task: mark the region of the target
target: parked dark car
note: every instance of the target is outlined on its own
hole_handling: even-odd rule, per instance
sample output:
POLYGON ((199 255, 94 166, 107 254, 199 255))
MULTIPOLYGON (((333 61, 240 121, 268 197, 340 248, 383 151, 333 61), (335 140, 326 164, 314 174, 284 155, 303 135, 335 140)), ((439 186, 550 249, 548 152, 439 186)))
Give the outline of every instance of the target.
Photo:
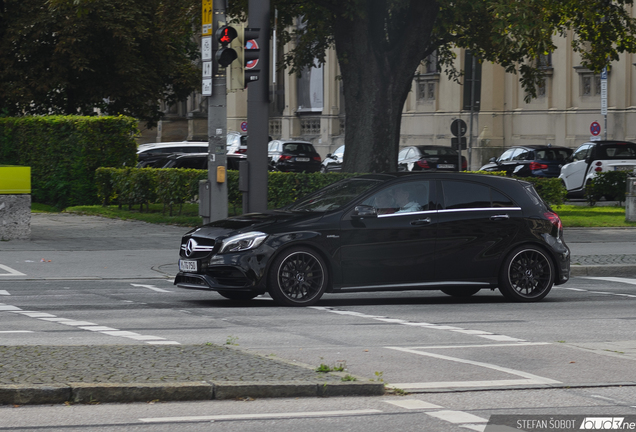
POLYGON ((280 140, 274 140, 269 142, 268 147, 269 169, 274 171, 293 172, 318 172, 321 167, 321 158, 311 143, 302 141, 280 140))
MULTIPOLYGON (((138 163, 137 168, 173 168, 196 169, 208 169, 208 153, 177 153, 155 159, 149 159, 138 163)), ((238 170, 238 163, 242 160, 246 160, 247 156, 243 154, 226 154, 226 166, 228 170, 238 170)))
POLYGON ((324 173, 329 172, 338 172, 342 170, 342 165, 344 156, 344 152, 345 146, 343 145, 335 149, 334 153, 328 153, 322 163, 320 171, 324 173))
MULTIPOLYGON (((398 171, 460 171, 459 167, 459 156, 457 151, 450 147, 429 145, 423 145, 421 146, 411 146, 403 148, 398 155, 398 171)), ((461 170, 467 170, 467 162, 466 158, 462 156, 461 170)))
POLYGON ((138 161, 142 162, 150 159, 155 160, 162 157, 166 157, 172 154, 179 153, 200 153, 208 151, 209 142, 195 141, 183 141, 181 142, 162 142, 156 143, 140 144, 137 151, 138 161))
POLYGON ((514 178, 462 173, 397 173, 393 174, 370 174, 340 181, 309 195, 282 209, 238 216, 216 221, 189 231, 182 238, 178 273, 173 283, 183 288, 212 290, 229 299, 246 300, 267 292, 280 305, 305 306, 316 304, 324 293, 372 291, 439 290, 451 296, 468 297, 483 289, 498 289, 509 300, 524 302, 538 301, 546 296, 554 284, 562 284, 568 281, 570 272, 569 250, 565 243, 560 219, 540 197, 530 183, 514 178))
POLYGON ((561 167, 567 163, 567 159, 572 155, 573 150, 569 148, 547 145, 528 145, 526 146, 515 146, 510 148, 505 151, 497 158, 491 158, 488 163, 480 168, 480 170, 487 171, 504 171, 509 175, 513 175, 521 177, 558 177, 560 173, 561 167))

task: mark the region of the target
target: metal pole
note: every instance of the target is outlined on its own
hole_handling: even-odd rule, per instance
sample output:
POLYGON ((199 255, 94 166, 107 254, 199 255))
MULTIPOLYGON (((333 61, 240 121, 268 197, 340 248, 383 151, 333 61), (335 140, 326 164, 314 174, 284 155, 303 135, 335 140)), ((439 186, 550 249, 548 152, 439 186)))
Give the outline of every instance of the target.
POLYGON ((270 60, 270 0, 249 0, 248 6, 249 10, 249 28, 260 28, 258 43, 260 50, 257 68, 260 70, 258 80, 248 84, 248 145, 247 154, 249 175, 248 176, 248 192, 244 195, 243 208, 249 212, 261 212, 267 210, 268 176, 268 159, 267 151, 269 131, 269 94, 270 60), (247 206, 245 201, 247 196, 247 206))
MULTIPOLYGON (((204 217, 204 223, 228 217, 228 201, 226 167, 227 103, 226 76, 225 68, 219 68, 217 62, 213 60, 212 96, 208 96, 208 141, 209 145, 208 156, 208 176, 210 197, 209 201, 210 205, 209 219, 204 217)), ((213 36, 217 30, 219 21, 225 22, 225 1, 215 1, 213 11, 213 36)), ((213 39, 213 59, 218 47, 217 41, 213 39)))
POLYGON ((471 88, 471 106, 470 119, 469 134, 468 157, 468 170, 470 170, 472 163, 472 157, 473 135, 473 121, 474 117, 475 95, 476 67, 476 59, 474 55, 472 57, 472 65, 471 88))

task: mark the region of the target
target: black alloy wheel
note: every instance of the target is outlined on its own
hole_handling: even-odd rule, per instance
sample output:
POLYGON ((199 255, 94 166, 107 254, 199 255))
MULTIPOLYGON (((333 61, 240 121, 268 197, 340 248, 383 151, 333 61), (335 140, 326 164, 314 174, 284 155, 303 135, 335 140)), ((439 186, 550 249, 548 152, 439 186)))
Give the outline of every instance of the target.
POLYGON ((260 294, 254 292, 248 291, 218 291, 218 294, 230 300, 243 301, 251 300, 260 294))
POLYGON ((289 306, 308 306, 316 304, 327 288, 328 276, 326 264, 319 254, 308 248, 296 247, 285 251, 276 258, 272 264, 268 279, 269 293, 278 304, 289 306))
POLYGON ((475 294, 481 290, 481 288, 467 287, 460 287, 456 288, 445 288, 440 290, 445 294, 455 297, 469 297, 475 294))
POLYGON ((511 252, 505 261, 501 271, 499 288, 501 292, 507 299, 520 302, 532 302, 541 300, 548 294, 552 287, 554 282, 555 276, 554 266, 551 259, 540 249, 534 246, 526 246, 518 248, 511 252))

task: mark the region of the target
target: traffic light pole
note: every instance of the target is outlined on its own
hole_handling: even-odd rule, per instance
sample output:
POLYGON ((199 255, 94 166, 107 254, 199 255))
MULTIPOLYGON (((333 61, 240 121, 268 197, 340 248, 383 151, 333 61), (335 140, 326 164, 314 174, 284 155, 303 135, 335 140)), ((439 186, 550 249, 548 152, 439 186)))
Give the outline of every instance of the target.
POLYGON ((248 89, 248 148, 247 152, 248 170, 248 189, 243 198, 243 213, 267 211, 268 175, 268 158, 267 151, 269 132, 269 76, 270 60, 269 55, 270 49, 269 45, 270 23, 270 0, 249 0, 249 27, 260 29, 260 51, 258 63, 259 75, 258 80, 250 82, 248 89))
MULTIPOLYGON (((213 61, 212 95, 208 97, 208 140, 209 146, 207 191, 200 187, 200 196, 209 191, 209 207, 208 216, 203 215, 203 222, 207 223, 214 220, 223 219, 228 216, 228 196, 226 167, 227 125, 227 103, 226 74, 224 68, 220 68, 217 61, 213 61)), ((220 22, 225 22, 225 1, 214 1, 213 18, 213 30, 211 34, 215 34, 220 22)), ((218 44, 214 40, 213 47, 213 57, 218 48, 218 44)))

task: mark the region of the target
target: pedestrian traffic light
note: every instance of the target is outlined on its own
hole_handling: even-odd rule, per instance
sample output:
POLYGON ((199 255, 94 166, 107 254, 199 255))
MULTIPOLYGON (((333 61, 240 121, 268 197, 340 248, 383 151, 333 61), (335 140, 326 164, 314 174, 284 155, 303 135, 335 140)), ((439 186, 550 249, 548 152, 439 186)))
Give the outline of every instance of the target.
POLYGON ((219 66, 227 68, 233 62, 238 58, 238 53, 234 48, 230 46, 234 40, 236 40, 238 36, 238 32, 233 26, 223 25, 216 30, 215 36, 219 44, 221 44, 221 48, 216 53, 215 57, 219 66))
POLYGON ((231 45, 236 52, 238 61, 232 63, 228 69, 227 75, 228 89, 231 91, 244 90, 248 83, 258 80, 258 75, 259 69, 256 69, 260 52, 259 47, 256 41, 259 37, 260 29, 255 29, 245 28, 244 24, 236 25, 238 35, 231 45))

